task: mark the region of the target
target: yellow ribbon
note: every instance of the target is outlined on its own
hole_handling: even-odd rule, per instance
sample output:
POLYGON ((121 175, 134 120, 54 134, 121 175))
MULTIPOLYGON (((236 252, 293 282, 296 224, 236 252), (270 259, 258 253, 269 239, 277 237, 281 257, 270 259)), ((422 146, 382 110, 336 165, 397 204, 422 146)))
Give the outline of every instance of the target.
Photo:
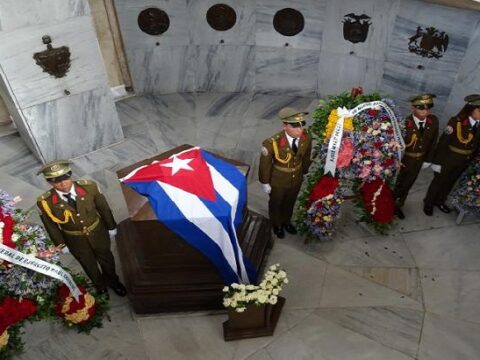
POLYGON ((287 153, 286 157, 284 159, 280 158, 280 157, 277 144, 275 140, 273 138, 272 141, 273 149, 276 160, 280 162, 281 163, 286 164, 291 160, 292 156, 290 153, 287 153))
POLYGON ((461 144, 467 144, 471 142, 473 138, 474 137, 472 133, 469 133, 468 135, 468 139, 463 138, 461 128, 461 123, 459 122, 457 122, 457 133, 456 131, 457 138, 461 144))
POLYGON ((62 220, 56 217, 53 214, 46 201, 47 200, 42 200, 41 203, 43 208, 52 221, 53 221, 58 224, 64 224, 68 222, 70 217, 73 223, 74 222, 74 218, 72 213, 70 210, 66 209, 64 211, 64 220, 62 220))

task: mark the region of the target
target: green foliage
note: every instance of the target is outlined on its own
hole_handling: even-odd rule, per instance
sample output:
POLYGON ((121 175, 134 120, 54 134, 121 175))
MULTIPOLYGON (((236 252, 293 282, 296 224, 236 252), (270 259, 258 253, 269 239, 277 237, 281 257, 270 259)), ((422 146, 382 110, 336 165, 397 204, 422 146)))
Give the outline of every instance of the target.
POLYGON ((8 344, 0 350, 0 359, 8 359, 12 358, 17 355, 21 354, 23 351, 24 343, 22 342, 22 338, 23 330, 22 332, 23 322, 18 323, 8 327, 7 331, 9 335, 8 344))

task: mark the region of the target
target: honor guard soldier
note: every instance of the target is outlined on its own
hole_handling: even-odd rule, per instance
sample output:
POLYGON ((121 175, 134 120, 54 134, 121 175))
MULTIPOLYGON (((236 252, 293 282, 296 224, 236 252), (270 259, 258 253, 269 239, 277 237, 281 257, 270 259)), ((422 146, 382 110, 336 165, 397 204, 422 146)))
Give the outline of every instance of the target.
POLYGON ((433 100, 436 96, 432 94, 423 94, 410 98, 412 113, 406 117, 405 122, 406 130, 404 140, 406 145, 406 149, 402 161, 402 166, 399 172, 394 192, 396 201, 395 208, 396 215, 401 219, 405 218, 402 208, 409 192, 422 168, 427 168, 431 165, 438 136, 438 130, 439 126, 437 117, 430 114, 431 109, 434 105, 433 100))
POLYGON ((311 161, 312 138, 304 129, 306 112, 302 112, 293 108, 287 107, 279 111, 279 117, 283 124, 282 131, 263 141, 259 167, 259 180, 262 185, 263 191, 270 195, 269 200, 269 215, 275 235, 282 239, 285 235, 284 230, 292 234, 296 234, 296 228, 290 223, 296 198, 302 183, 303 175, 308 172, 311 161))
POLYGON ((429 216, 433 216, 433 206, 437 206, 442 212, 447 213, 451 211, 445 204, 447 198, 456 181, 466 168, 479 149, 480 143, 480 94, 468 95, 464 100, 466 103, 460 112, 454 117, 449 120, 447 125, 437 144, 432 164, 432 168, 435 173, 434 177, 428 189, 427 194, 424 200, 424 213, 429 216))
POLYGON ((96 183, 90 180, 79 180, 74 182, 71 178, 72 172, 70 168, 70 162, 65 160, 50 162, 42 167, 37 174, 42 173, 46 180, 53 188, 38 198, 37 204, 39 208, 42 221, 52 241, 58 246, 66 246, 71 253, 78 261, 97 289, 98 293, 108 295, 107 286, 111 287, 118 296, 126 296, 126 289, 121 283, 115 271, 115 263, 113 255, 110 249, 110 236, 116 233, 116 224, 111 210, 103 194, 100 193, 96 183))

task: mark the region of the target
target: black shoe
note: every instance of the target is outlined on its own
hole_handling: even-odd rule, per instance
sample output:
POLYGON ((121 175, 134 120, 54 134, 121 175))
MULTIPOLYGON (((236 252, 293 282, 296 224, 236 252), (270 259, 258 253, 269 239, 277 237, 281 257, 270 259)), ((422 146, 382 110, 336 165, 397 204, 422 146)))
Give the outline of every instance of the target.
POLYGON ((428 216, 432 216, 433 214, 433 206, 429 205, 424 205, 423 209, 424 213, 428 216))
POLYGON ((127 293, 127 291, 125 287, 122 283, 118 282, 118 283, 112 286, 110 286, 115 293, 119 296, 124 297, 127 293))
POLYGON ((398 218, 402 220, 405 219, 405 216, 402 210, 400 209, 402 208, 395 208, 395 214, 398 218))
POLYGON ((441 211, 448 214, 449 212, 450 214, 451 210, 448 206, 443 203, 441 204, 436 205, 439 209, 441 211))
POLYGON ((284 226, 285 231, 286 231, 291 234, 296 234, 297 232, 296 228, 290 223, 288 223, 288 224, 284 226))
POLYGON ((107 299, 109 299, 109 294, 107 288, 103 288, 105 289, 98 290, 96 291, 97 295, 103 296, 107 299))
POLYGON ((280 239, 285 237, 285 235, 284 231, 282 227, 273 227, 273 231, 275 235, 279 238, 280 238, 280 239))

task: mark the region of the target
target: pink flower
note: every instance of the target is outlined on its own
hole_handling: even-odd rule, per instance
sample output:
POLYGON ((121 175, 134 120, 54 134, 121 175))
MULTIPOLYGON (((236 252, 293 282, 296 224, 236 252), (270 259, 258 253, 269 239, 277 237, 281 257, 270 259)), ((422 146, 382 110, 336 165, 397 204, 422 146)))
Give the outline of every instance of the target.
POLYGON ((342 141, 337 161, 337 168, 341 168, 346 167, 351 164, 350 163, 352 159, 354 150, 353 145, 353 144, 350 138, 344 138, 342 141))
POLYGON ((371 170, 371 168, 367 166, 366 166, 364 167, 363 167, 359 175, 360 178, 365 178, 370 174, 371 170))
POLYGON ((380 151, 376 150, 373 152, 373 157, 378 159, 378 158, 382 157, 382 153, 380 151))

